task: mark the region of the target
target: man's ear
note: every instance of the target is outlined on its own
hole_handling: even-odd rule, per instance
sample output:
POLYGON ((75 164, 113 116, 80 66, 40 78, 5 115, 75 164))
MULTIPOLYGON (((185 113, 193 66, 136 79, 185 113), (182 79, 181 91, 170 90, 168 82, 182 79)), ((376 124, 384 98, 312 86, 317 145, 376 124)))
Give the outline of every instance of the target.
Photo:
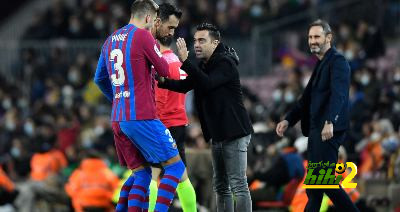
POLYGON ((216 47, 218 45, 220 41, 218 40, 214 40, 213 43, 216 47))
POLYGON ((333 35, 330 33, 326 35, 326 38, 329 43, 333 42, 332 41, 333 35))
POLYGON ((155 27, 159 27, 161 24, 161 19, 160 18, 156 18, 155 21, 154 25, 155 23, 155 27))
POLYGON ((145 17, 145 22, 146 24, 151 22, 152 20, 151 19, 151 15, 147 14, 145 17))

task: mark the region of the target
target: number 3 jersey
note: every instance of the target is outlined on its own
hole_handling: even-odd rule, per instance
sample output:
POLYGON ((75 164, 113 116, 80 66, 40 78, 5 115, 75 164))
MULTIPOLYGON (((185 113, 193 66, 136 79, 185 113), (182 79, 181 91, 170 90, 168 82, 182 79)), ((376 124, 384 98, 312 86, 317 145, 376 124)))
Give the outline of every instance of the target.
POLYGON ((156 41, 148 30, 138 28, 130 24, 118 30, 108 37, 103 46, 100 55, 94 79, 95 82, 103 93, 112 103, 111 121, 148 120, 157 118, 156 113, 154 86, 154 76, 153 69, 159 76, 168 77, 169 75, 168 64, 159 51, 159 47, 156 41))

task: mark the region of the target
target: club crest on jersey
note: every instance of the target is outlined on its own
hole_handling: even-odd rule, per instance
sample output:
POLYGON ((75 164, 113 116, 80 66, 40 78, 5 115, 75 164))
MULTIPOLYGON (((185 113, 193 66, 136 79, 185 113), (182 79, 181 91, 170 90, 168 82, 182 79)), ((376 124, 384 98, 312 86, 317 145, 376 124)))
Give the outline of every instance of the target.
POLYGON ((157 54, 161 59, 162 55, 158 48, 156 44, 154 45, 154 49, 157 54))
POLYGON ((118 35, 113 35, 112 38, 112 42, 119 41, 125 41, 125 40, 127 36, 127 34, 116 34, 118 35))
POLYGON ((122 91, 124 92, 120 91, 122 92, 116 93, 115 98, 115 99, 124 98, 129 98, 130 96, 130 92, 128 91, 122 91))

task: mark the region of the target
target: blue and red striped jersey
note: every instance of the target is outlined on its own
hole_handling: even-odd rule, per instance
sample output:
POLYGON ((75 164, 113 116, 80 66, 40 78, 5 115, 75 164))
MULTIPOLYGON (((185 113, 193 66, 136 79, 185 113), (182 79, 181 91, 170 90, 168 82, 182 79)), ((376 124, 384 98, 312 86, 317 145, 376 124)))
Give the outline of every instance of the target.
POLYGON ((95 82, 103 93, 112 103, 111 121, 118 121, 157 119, 156 112, 154 87, 155 86, 153 69, 159 76, 168 77, 169 75, 168 64, 159 51, 159 45, 148 30, 138 28, 130 23, 124 27, 119 29, 109 36, 103 45, 97 67, 94 79, 95 82))

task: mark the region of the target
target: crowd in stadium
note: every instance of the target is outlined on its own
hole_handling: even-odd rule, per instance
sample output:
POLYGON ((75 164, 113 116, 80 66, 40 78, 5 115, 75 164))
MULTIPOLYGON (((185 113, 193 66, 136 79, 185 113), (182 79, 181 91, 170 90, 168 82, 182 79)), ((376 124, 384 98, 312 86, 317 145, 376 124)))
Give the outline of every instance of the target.
MULTIPOLYGON (((110 0, 106 1, 96 0, 88 1, 54 1, 51 8, 47 10, 38 12, 32 21, 33 23, 25 33, 24 39, 52 39, 57 38, 86 39, 103 38, 120 26, 126 24, 126 17, 129 17, 129 1, 124 1, 110 0)), ((216 1, 199 0, 195 1, 181 1, 177 0, 175 4, 184 11, 191 11, 183 15, 180 25, 180 29, 176 33, 179 37, 189 38, 192 33, 192 27, 205 21, 210 21, 219 25, 223 34, 227 36, 249 36, 252 27, 259 22, 267 20, 272 20, 286 15, 292 13, 304 10, 317 3, 309 0, 305 1, 279 1, 277 0, 265 1, 252 0, 248 1, 226 1, 222 0, 216 1)))
MULTIPOLYGON (((31 78, 25 84, 29 89, 24 90, 18 85, 9 83, 4 76, 0 78, 0 160, 1 167, 20 191, 14 204, 22 211, 31 211, 32 205, 50 211, 72 207, 68 194, 68 179, 84 158, 103 157, 107 167, 118 177, 122 178, 125 170, 118 165, 109 118, 110 105, 93 83, 93 76, 98 58, 83 53, 72 56, 67 56, 64 48, 54 47, 49 55, 42 55, 33 48, 23 49, 14 74, 22 80, 27 72, 31 78)), ((352 78, 350 93, 351 109, 351 129, 344 147, 348 160, 358 164, 358 172, 356 180, 383 179, 397 182, 400 175, 400 66, 396 60, 400 53, 387 44, 380 27, 361 21, 355 24, 341 23, 334 27, 336 48, 351 62, 352 78)), ((268 73, 267 77, 271 75, 285 76, 275 89, 270 90, 271 96, 267 105, 259 98, 254 90, 244 87, 245 105, 251 117, 255 131, 249 150, 248 174, 250 186, 254 190, 263 187, 258 178, 267 172, 278 160, 289 146, 294 146, 300 155, 304 155, 305 141, 298 128, 292 130, 283 140, 276 135, 275 128, 281 117, 293 104, 301 93, 311 74, 312 68, 316 61, 305 49, 282 47, 273 54, 277 59, 275 65, 282 67, 282 73, 268 73)), ((42 40, 63 38, 70 39, 103 39, 112 31, 126 24, 129 11, 128 1, 110 1, 93 0, 68 3, 57 1, 47 10, 39 12, 23 36, 24 40, 42 40)), ((294 12, 309 8, 315 1, 226 1, 222 0, 216 1, 199 0, 195 1, 176 1, 183 11, 192 11, 185 12, 176 35, 191 40, 193 26, 205 20, 209 20, 220 26, 223 35, 229 37, 249 36, 250 29, 261 20, 272 20, 294 12)), ((190 125, 188 129, 188 136, 187 146, 199 151, 209 148, 209 144, 204 141, 195 111, 189 107, 190 125)), ((197 188, 200 202, 207 208, 213 206, 212 195, 202 194, 201 188, 197 188)), ((206 177, 212 174, 212 170, 205 170, 206 177)), ((362 195, 353 201, 364 199, 362 195)))

